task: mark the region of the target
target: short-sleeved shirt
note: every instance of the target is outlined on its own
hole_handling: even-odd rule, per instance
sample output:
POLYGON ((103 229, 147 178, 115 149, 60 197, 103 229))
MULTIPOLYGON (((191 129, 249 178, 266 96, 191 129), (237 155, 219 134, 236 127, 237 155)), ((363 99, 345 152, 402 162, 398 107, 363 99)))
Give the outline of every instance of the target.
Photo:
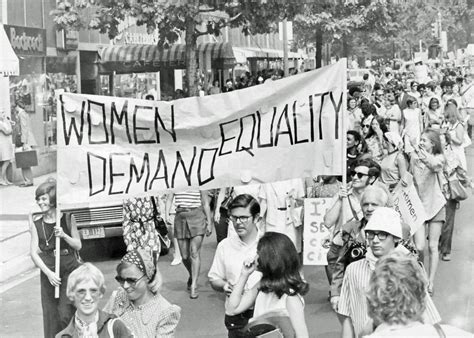
POLYGON ((185 192, 175 193, 174 197, 175 199, 175 205, 179 208, 184 208, 189 209, 198 208, 202 206, 201 199, 201 194, 199 190, 191 190, 185 192))
MULTIPOLYGON (((365 258, 348 265, 344 277, 338 307, 338 313, 351 318, 356 335, 359 336, 363 333, 370 321, 366 296, 369 286, 370 278, 373 272, 370 268, 369 261, 365 258)), ((441 321, 440 316, 429 295, 426 295, 426 309, 423 317, 430 323, 434 324, 441 321)))

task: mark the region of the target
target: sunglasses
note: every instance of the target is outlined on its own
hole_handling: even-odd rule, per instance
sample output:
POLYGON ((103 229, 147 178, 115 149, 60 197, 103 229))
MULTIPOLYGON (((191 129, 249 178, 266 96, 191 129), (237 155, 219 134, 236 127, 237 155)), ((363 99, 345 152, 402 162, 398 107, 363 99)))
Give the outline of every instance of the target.
POLYGON ((361 126, 363 127, 361 128, 368 128, 371 126, 367 124, 365 124, 361 126))
POLYGON ((234 216, 232 215, 228 218, 234 223, 240 222, 241 223, 245 223, 252 217, 250 216, 234 216))
POLYGON ((352 177, 357 176, 357 178, 361 179, 362 177, 367 176, 369 175, 367 174, 355 171, 351 171, 351 175, 352 177))
POLYGON ((381 231, 380 232, 366 231, 366 235, 367 239, 372 240, 377 236, 379 240, 383 241, 384 240, 387 238, 388 234, 388 233, 381 231))
POLYGON ((80 289, 75 291, 76 296, 77 296, 82 299, 86 297, 87 293, 88 292, 89 292, 92 298, 96 298, 99 296, 100 292, 100 290, 98 289, 92 289, 88 290, 84 289, 80 289))
POLYGON ((144 277, 147 275, 144 275, 139 278, 123 278, 120 276, 116 276, 115 279, 121 286, 124 286, 125 282, 129 284, 131 287, 135 287, 138 282, 144 277))

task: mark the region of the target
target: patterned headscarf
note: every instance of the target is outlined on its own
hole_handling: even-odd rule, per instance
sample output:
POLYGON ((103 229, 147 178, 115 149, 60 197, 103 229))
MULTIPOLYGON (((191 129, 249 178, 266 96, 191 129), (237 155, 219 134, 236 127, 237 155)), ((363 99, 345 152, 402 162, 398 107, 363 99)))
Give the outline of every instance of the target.
POLYGON ((136 265, 139 269, 141 271, 147 276, 149 280, 152 280, 155 275, 156 270, 154 262, 152 256, 145 250, 140 248, 128 252, 122 259, 121 262, 124 262, 136 265))

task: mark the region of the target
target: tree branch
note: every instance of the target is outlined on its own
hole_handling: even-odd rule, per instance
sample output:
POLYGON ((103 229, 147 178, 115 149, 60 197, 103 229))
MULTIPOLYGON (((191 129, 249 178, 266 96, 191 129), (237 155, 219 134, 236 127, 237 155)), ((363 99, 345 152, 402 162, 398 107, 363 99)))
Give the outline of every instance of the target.
POLYGON ((197 29, 195 29, 195 36, 197 37, 205 35, 209 34, 208 33, 207 31, 201 31, 197 29))

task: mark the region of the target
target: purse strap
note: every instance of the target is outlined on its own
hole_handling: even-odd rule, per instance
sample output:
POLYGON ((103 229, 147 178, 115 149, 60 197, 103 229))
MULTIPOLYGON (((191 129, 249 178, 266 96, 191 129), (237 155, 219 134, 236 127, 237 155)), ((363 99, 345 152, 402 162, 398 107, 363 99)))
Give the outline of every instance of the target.
POLYGON ((446 335, 444 331, 439 323, 435 323, 434 325, 433 323, 433 326, 437 332, 439 337, 442 338, 446 338, 446 335))
POLYGON ((155 198, 154 196, 151 196, 151 201, 153 206, 154 216, 156 217, 160 215, 157 208, 155 198))

